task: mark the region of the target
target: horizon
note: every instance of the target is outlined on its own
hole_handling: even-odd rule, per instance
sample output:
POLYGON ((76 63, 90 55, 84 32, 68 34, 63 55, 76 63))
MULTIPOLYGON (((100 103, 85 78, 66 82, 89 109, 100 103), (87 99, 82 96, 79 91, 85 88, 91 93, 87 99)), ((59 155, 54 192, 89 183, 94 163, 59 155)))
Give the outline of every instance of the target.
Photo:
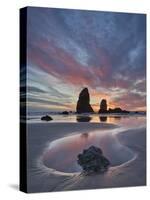
POLYGON ((89 88, 90 100, 90 104, 96 113, 99 109, 101 100, 106 98, 109 108, 119 107, 124 110, 135 111, 146 111, 146 16, 143 14, 119 13, 111 12, 74 10, 68 9, 42 8, 33 8, 29 7, 27 18, 27 77, 27 105, 29 111, 42 112, 62 111, 67 110, 75 111, 77 101, 79 94, 84 87, 89 88))
MULTIPOLYGON (((122 115, 120 114, 124 115, 125 115, 127 114, 122 114, 121 112, 121 114, 117 113, 100 113, 96 112, 92 113, 85 113, 79 114, 75 112, 77 111, 69 110, 63 110, 64 111, 73 112, 70 114, 84 115, 85 114, 90 115, 97 114, 103 116, 104 115, 105 116, 109 115, 107 116, 115 115, 119 114, 120 117, 122 115)), ((62 113, 62 110, 60 111, 56 110, 58 111, 52 110, 54 111, 49 110, 43 111, 45 110, 37 111, 31 111, 31 110, 27 113, 30 114, 32 113, 33 114, 37 113, 42 114, 40 113, 47 114, 52 113, 57 114, 62 113)), ((132 113, 137 112, 141 113, 142 112, 146 113, 146 110, 142 110, 138 111, 134 110, 132 111, 128 111, 132 113)))

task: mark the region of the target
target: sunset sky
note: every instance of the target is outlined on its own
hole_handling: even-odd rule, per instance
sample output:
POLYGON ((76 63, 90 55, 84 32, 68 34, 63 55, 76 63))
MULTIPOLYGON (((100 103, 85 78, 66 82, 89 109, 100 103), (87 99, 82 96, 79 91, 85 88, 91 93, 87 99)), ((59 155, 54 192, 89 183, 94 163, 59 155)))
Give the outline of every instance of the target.
POLYGON ((80 92, 84 87, 88 87, 92 106, 95 111, 98 111, 100 102, 102 98, 107 99, 108 107, 120 107, 129 110, 145 110, 146 90, 146 16, 143 14, 133 14, 87 11, 60 9, 38 8, 29 7, 27 13, 27 70, 28 102, 29 111, 55 111, 70 110, 75 111, 77 99, 80 92))

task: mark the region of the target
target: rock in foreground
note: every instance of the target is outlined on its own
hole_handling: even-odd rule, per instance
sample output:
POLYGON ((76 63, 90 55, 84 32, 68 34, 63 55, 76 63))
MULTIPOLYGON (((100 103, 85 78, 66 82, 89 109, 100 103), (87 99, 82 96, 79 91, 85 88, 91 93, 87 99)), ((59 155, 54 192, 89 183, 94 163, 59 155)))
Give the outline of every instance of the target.
POLYGON ((100 172, 98 173, 105 172, 108 168, 108 167, 110 164, 109 160, 106 158, 105 158, 101 149, 97 147, 93 146, 89 147, 88 149, 84 150, 83 149, 83 153, 78 155, 78 161, 77 161, 80 166, 82 167, 83 171, 87 173, 88 174, 95 172, 100 172))
POLYGON ((44 115, 46 116, 41 117, 41 120, 46 121, 50 121, 54 119, 48 115, 44 115))

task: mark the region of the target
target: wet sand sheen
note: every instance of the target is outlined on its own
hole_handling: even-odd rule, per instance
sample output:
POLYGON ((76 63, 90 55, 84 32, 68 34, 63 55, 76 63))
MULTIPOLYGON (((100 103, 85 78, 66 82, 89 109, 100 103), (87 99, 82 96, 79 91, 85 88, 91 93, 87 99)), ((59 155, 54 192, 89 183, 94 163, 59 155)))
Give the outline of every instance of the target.
MULTIPOLYGON (((81 189, 90 189, 99 188, 114 187, 133 186, 146 185, 146 131, 145 126, 135 119, 132 127, 128 126, 124 126, 126 130, 118 129, 118 126, 113 124, 99 123, 58 123, 46 123, 42 124, 38 123, 28 124, 27 128, 28 132, 28 152, 31 152, 28 155, 28 176, 27 178, 29 187, 28 188, 28 192, 61 191, 81 189), (100 136, 103 131, 103 135, 103 143, 107 146, 106 150, 108 149, 112 156, 112 151, 109 149, 113 149, 113 158, 114 158, 121 163, 113 163, 115 167, 110 167, 106 173, 102 174, 97 174, 94 176, 83 176, 78 172, 68 173, 54 170, 55 166, 51 166, 52 162, 50 163, 43 163, 41 159, 45 158, 45 161, 50 160, 46 158, 46 153, 48 157, 49 151, 53 146, 53 150, 65 141, 65 142, 70 144, 70 149, 74 144, 74 149, 78 143, 78 142, 75 143, 80 137, 82 141, 87 141, 86 144, 91 141, 93 137, 96 138, 92 141, 98 142, 100 140, 100 136), (122 159, 124 151, 126 156, 126 151, 127 149, 135 153, 133 158, 131 159, 127 156, 127 160, 122 160, 115 156, 121 155, 121 159, 122 159), (120 149, 120 145, 127 148, 125 150, 121 148, 120 149), (104 137, 104 136, 109 135, 111 137, 104 137), (115 151, 118 147, 117 154, 115 151), (71 136, 75 136, 74 140, 71 136), (114 149, 115 140, 117 145, 116 144, 114 149), (47 168, 46 164, 50 164, 47 168), (99 134, 97 139, 96 135, 99 134), (96 134, 96 129, 98 133, 96 134), (123 163, 120 165, 118 164, 123 163)), ((75 170, 71 167, 70 171, 78 171, 75 167, 75 170)), ((66 154, 63 160, 69 159, 66 154)), ((63 167, 61 171, 66 171, 63 167)), ((61 152, 65 151, 62 147, 61 152)), ((101 148, 103 148, 102 145, 102 139, 101 142, 101 148)), ((60 164, 56 166, 58 167, 62 165, 60 164)), ((106 152, 104 152, 105 157, 106 156, 106 152)), ((59 156, 57 153, 57 159, 59 156)), ((54 158, 56 159, 56 155, 54 158)))
POLYGON ((46 167, 55 169, 56 170, 61 172, 65 172, 69 173, 78 172, 82 171, 81 167, 77 164, 77 155, 83 151, 85 149, 93 145, 101 148, 104 154, 109 160, 111 162, 111 166, 117 166, 127 162, 131 160, 135 155, 135 153, 127 147, 120 143, 118 139, 117 138, 115 133, 118 133, 120 129, 117 129, 112 131, 108 130, 99 130, 88 132, 81 133, 77 132, 77 133, 71 136, 64 137, 60 139, 55 140, 50 143, 44 153, 42 159, 43 163, 46 167))

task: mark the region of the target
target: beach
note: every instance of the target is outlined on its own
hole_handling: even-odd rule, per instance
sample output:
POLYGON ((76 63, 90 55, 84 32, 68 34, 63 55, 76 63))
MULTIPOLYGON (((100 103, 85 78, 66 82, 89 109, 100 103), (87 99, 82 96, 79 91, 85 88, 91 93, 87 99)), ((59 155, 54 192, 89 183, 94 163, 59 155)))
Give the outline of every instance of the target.
POLYGON ((65 191, 70 190, 91 189, 102 188, 119 187, 138 186, 146 185, 146 128, 144 125, 140 126, 127 127, 111 123, 98 123, 80 122, 76 123, 68 122, 70 123, 60 122, 62 123, 53 122, 51 123, 28 123, 27 126, 27 180, 28 186, 27 191, 30 192, 65 191), (67 152, 74 156, 74 151, 81 151, 84 145, 81 141, 85 141, 86 145, 92 145, 92 142, 98 141, 104 151, 109 158, 113 160, 114 164, 104 173, 99 173, 88 175, 83 174, 74 164, 76 161, 73 156, 73 161, 67 160, 69 154, 59 159, 59 153, 54 149, 60 150, 62 156, 65 148, 63 144, 66 144, 67 152), (48 162, 47 155, 56 160, 56 169, 48 162), (51 154, 52 148, 55 153, 54 155, 51 154), (67 171, 67 165, 69 169, 70 164, 70 172, 67 171), (43 158, 47 160, 44 162, 43 158), (63 160, 65 164, 63 167, 63 160), (65 170, 58 170, 63 169, 65 170))

